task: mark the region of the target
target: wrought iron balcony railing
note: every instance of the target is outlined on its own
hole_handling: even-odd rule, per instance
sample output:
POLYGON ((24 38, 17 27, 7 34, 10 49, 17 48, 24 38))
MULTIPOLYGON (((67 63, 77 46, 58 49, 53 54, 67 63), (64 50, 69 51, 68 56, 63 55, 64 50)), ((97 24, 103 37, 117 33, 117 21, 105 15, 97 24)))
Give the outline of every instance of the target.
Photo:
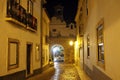
POLYGON ((30 29, 37 30, 37 19, 32 15, 28 13, 27 16, 27 28, 30 29))
POLYGON ((27 13, 25 8, 22 7, 19 3, 14 0, 7 0, 7 19, 5 20, 12 21, 13 22, 21 25, 21 24, 25 26, 26 27, 27 25, 27 29, 34 31, 38 30, 37 29, 37 20, 34 16, 29 13, 27 13))

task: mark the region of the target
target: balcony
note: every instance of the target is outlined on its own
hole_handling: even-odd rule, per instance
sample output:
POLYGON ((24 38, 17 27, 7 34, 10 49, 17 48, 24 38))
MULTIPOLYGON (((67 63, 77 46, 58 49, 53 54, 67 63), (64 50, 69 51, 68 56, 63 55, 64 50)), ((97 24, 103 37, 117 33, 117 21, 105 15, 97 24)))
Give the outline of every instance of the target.
POLYGON ((37 20, 34 16, 29 13, 26 12, 26 9, 21 6, 18 2, 14 1, 12 3, 12 0, 8 0, 7 3, 7 12, 6 21, 12 22, 26 28, 27 29, 35 32, 36 30, 37 32, 37 20))
POLYGON ((37 19, 32 15, 28 13, 27 16, 27 29, 34 31, 38 30, 37 29, 37 19))

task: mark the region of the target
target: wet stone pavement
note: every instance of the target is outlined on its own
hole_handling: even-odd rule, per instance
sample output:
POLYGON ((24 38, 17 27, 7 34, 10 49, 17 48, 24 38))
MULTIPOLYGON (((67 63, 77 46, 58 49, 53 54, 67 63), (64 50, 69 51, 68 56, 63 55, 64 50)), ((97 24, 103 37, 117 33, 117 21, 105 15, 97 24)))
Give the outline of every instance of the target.
POLYGON ((78 73, 76 68, 75 68, 73 64, 68 64, 60 62, 60 63, 55 62, 54 64, 55 70, 55 74, 52 76, 50 80, 81 80, 78 73))

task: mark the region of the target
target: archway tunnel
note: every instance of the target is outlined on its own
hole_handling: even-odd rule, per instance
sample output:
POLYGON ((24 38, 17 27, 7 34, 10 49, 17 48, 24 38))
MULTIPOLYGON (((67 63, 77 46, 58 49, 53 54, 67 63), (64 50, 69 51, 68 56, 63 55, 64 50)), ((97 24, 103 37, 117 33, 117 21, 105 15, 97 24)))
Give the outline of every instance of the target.
POLYGON ((58 44, 54 44, 51 48, 50 52, 51 50, 51 56, 50 54, 51 59, 55 62, 64 62, 64 47, 62 45, 58 44))

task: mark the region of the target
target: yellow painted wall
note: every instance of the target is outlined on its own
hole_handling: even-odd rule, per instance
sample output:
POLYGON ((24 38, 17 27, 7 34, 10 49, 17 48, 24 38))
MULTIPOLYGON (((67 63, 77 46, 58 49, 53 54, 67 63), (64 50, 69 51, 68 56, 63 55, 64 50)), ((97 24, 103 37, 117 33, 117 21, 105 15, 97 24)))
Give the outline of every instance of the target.
MULTIPOLYGON (((84 24, 84 56, 85 66, 86 64, 89 68, 89 69, 93 70, 93 65, 95 66, 101 71, 107 75, 114 80, 120 80, 120 64, 119 59, 120 53, 119 55, 120 49, 119 50, 120 42, 120 36, 119 38, 120 32, 120 4, 119 6, 120 0, 88 0, 88 15, 86 19, 85 15, 82 21, 84 24), (97 46, 96 29, 98 24, 100 20, 104 19, 104 42, 105 58, 105 69, 104 69, 97 65, 97 46), (88 33, 90 37, 90 57, 88 60, 87 55, 87 37, 88 33), (87 20, 84 20, 85 19, 87 20)), ((77 27, 78 27, 80 22, 79 20, 79 16, 80 12, 78 11, 76 16, 77 27)), ((80 7, 84 5, 80 3, 79 2, 79 6, 78 10, 79 10, 80 7)), ((78 1, 82 2, 81 0, 78 1)), ((85 11, 84 9, 83 13, 85 11)))
POLYGON ((42 47, 43 52, 42 55, 42 59, 43 67, 44 67, 49 64, 49 46, 46 40, 46 36, 49 36, 49 23, 50 21, 45 11, 45 9, 43 9, 42 22, 42 27, 43 25, 42 32, 42 38, 43 42, 42 40, 43 48, 42 47))
MULTIPOLYGON (((28 30, 24 28, 23 27, 13 23, 9 22, 8 22, 4 19, 6 19, 6 6, 7 0, 0 0, 0 45, 1 43, 0 50, 0 76, 1 76, 13 73, 18 71, 25 70, 26 70, 26 44, 27 42, 31 42, 33 43, 32 58, 32 70, 39 68, 40 68, 40 61, 36 61, 35 56, 36 55, 35 52, 36 44, 40 44, 40 17, 41 12, 40 11, 40 0, 37 0, 33 3, 35 4, 34 6, 34 10, 33 14, 37 19, 38 22, 37 27, 37 32, 35 33, 28 30), (8 38, 11 38, 16 39, 20 41, 19 56, 19 67, 15 69, 12 69, 8 71, 7 66, 8 68, 8 42, 8 38)), ((21 4, 26 10, 27 4, 27 0, 21 0, 21 4)))
MULTIPOLYGON (((119 69, 120 65, 119 59, 120 53, 119 55, 120 49, 119 50, 120 43, 119 39, 120 39, 119 35, 120 33, 119 28, 120 30, 120 10, 119 12, 120 4, 119 6, 120 1, 118 0, 103 0, 105 1, 99 0, 92 0, 90 1, 89 2, 89 6, 90 4, 89 8, 90 12, 89 13, 87 25, 86 30, 84 37, 84 41, 86 39, 86 35, 89 34, 90 36, 90 56, 91 54, 90 60, 85 59, 85 64, 89 66, 90 69, 92 69, 92 65, 95 65, 100 70, 104 73, 106 74, 114 80, 119 80, 120 78, 120 67, 119 69), (96 30, 98 22, 103 18, 104 20, 104 39, 105 55, 105 69, 102 69, 96 64, 97 60, 97 55, 96 38, 96 30)), ((86 43, 85 44, 86 46, 86 43)))
POLYGON ((61 22, 61 20, 60 19, 58 19, 56 17, 52 17, 51 22, 50 22, 50 32, 52 32, 53 33, 53 31, 51 30, 56 29, 56 32, 55 31, 53 36, 56 36, 59 32, 61 36, 65 36, 66 37, 67 36, 67 37, 71 35, 76 36, 76 28, 71 29, 70 27, 69 28, 66 27, 66 23, 65 22, 61 22), (55 34, 56 33, 56 34, 55 34))
MULTIPOLYGON (((81 18, 81 14, 83 11, 81 13, 81 7, 83 4, 83 0, 78 0, 78 8, 77 13, 75 18, 77 29, 77 33, 76 40, 77 44, 75 46, 75 61, 76 65, 82 69, 83 69, 83 67, 84 61, 83 63, 84 59, 83 57, 84 55, 84 50, 83 52, 84 46, 84 42, 83 44, 84 40, 83 42, 83 36, 82 38, 83 34, 83 29, 82 31, 83 25, 80 25, 85 23, 83 23, 84 21, 82 19, 83 15, 81 18), (82 20, 82 21, 81 22, 81 20, 82 20)), ((83 18, 84 20, 87 18, 83 18)))

